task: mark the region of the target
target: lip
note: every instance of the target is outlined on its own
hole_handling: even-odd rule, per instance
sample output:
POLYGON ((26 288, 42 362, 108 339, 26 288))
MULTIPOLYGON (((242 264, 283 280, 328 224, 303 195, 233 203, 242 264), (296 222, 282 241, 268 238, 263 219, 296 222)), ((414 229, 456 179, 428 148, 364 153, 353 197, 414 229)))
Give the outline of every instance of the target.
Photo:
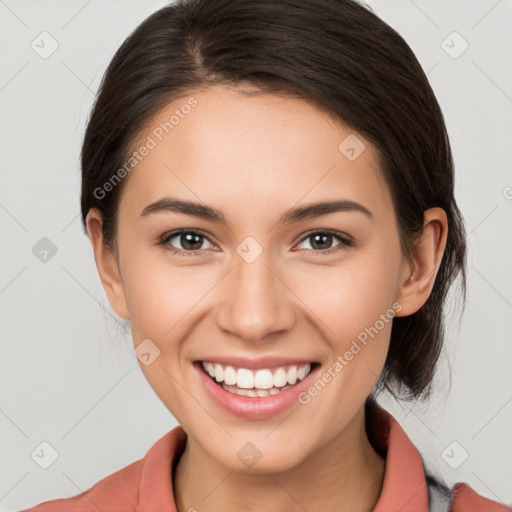
MULTIPOLYGON (((195 361, 193 365, 202 383, 211 399, 221 408, 232 415, 242 418, 249 419, 264 419, 279 414, 298 402, 298 395, 308 389, 320 368, 320 364, 316 363, 307 376, 301 381, 290 388, 275 395, 270 395, 266 397, 251 397, 238 395, 225 390, 208 375, 202 370, 201 361, 195 361)), ((211 358, 203 361, 214 361, 220 363, 229 359, 211 358)), ((234 359, 230 358, 231 363, 221 363, 224 364, 233 364, 234 359)), ((310 361, 306 361, 301 364, 306 364, 310 361)), ((258 360, 259 364, 263 360, 258 360)), ((289 359, 286 361, 293 361, 289 359)))

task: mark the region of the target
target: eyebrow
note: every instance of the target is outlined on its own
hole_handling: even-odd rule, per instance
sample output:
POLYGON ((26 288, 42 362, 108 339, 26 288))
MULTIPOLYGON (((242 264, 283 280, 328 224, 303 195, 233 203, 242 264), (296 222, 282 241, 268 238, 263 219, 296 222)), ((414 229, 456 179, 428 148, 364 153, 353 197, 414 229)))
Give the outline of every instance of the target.
MULTIPOLYGON (((307 204, 303 206, 293 208, 285 212, 280 218, 278 222, 282 224, 289 224, 306 219, 313 218, 337 212, 359 212, 373 220, 373 215, 371 211, 359 203, 349 200, 334 200, 307 204)), ((216 222, 223 225, 228 225, 227 220, 221 211, 212 207, 203 204, 190 201, 181 200, 170 197, 166 197, 146 206, 140 216, 143 217, 151 214, 165 212, 176 212, 207 220, 216 222)))

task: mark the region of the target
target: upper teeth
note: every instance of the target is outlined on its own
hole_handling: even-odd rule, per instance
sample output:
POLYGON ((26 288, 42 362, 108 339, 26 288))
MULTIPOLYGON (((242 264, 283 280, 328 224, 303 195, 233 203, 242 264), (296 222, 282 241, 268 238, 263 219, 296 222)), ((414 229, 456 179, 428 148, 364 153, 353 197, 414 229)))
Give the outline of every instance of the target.
POLYGON ((225 382, 226 385, 236 385, 240 388, 249 389, 255 388, 260 389, 269 389, 273 387, 282 387, 288 384, 293 385, 299 380, 303 380, 309 373, 312 365, 308 363, 302 366, 291 365, 271 370, 269 369, 262 369, 255 371, 244 368, 240 368, 236 369, 231 366, 223 366, 219 363, 203 362, 202 365, 205 371, 218 382, 225 382))

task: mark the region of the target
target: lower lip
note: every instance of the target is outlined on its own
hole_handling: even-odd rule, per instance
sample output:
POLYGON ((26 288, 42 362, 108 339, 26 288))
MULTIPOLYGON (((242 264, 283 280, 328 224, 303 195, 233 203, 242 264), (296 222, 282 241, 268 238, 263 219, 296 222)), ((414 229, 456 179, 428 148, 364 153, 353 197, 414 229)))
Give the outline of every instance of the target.
POLYGON ((304 379, 293 386, 275 395, 270 395, 266 397, 251 397, 238 395, 227 391, 222 387, 213 381, 203 370, 200 362, 195 362, 194 366, 209 396, 222 408, 226 411, 235 416, 249 419, 256 419, 267 418, 280 413, 287 409, 294 403, 298 402, 298 395, 308 389, 313 378, 319 369, 319 366, 314 367, 304 379))

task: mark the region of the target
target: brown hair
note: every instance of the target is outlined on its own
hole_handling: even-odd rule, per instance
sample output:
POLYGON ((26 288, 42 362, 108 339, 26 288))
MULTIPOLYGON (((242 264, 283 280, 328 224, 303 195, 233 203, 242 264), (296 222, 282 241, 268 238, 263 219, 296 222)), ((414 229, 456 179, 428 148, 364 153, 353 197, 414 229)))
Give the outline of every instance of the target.
POLYGON ((432 382, 444 337, 444 310, 447 293, 457 274, 461 273, 464 303, 466 295, 466 250, 465 227, 454 197, 454 165, 442 112, 422 67, 403 38, 368 8, 352 0, 179 0, 154 13, 141 23, 116 52, 104 75, 86 131, 81 154, 82 176, 81 208, 83 225, 90 208, 98 208, 103 216, 103 235, 106 243, 116 251, 116 223, 119 200, 126 178, 100 197, 98 192, 123 165, 146 123, 171 101, 212 84, 255 86, 260 93, 282 93, 307 100, 365 137, 377 147, 383 174, 392 194, 403 253, 408 256, 422 232, 425 209, 436 206, 443 208, 448 216, 448 237, 445 251, 430 297, 418 311, 410 316, 394 318, 387 360, 374 392, 385 389, 403 394, 403 398, 430 396, 432 382))

